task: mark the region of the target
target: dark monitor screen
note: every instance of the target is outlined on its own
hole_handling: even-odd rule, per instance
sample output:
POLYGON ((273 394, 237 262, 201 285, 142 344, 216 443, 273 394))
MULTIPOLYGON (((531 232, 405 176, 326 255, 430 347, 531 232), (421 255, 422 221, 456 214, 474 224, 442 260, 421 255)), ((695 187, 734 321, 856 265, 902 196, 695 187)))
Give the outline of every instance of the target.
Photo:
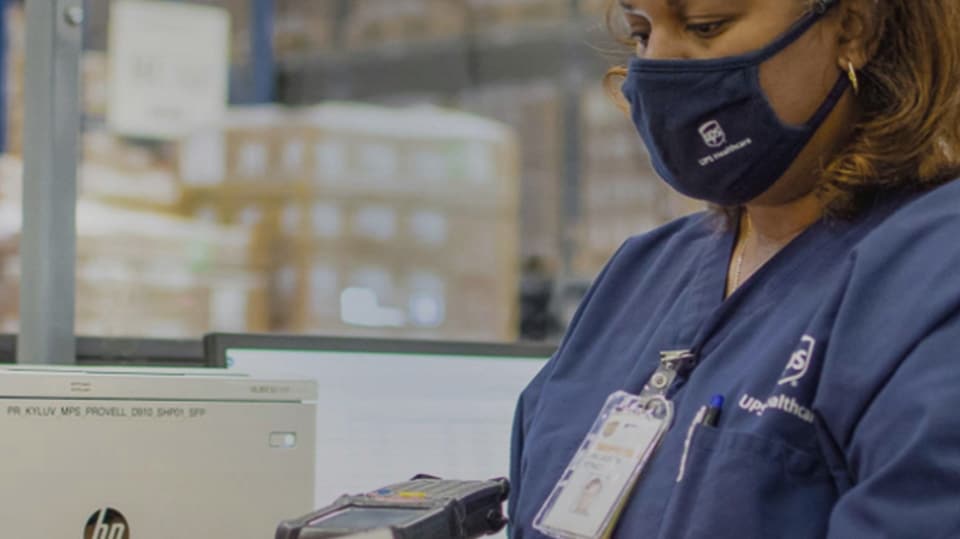
MULTIPOLYGON (((84 337, 76 338, 76 364, 86 366, 158 367, 187 368, 222 367, 222 363, 211 362, 205 352, 203 342, 198 339, 194 340, 84 337)), ((17 335, 3 334, 0 338, 0 364, 14 364, 17 360, 17 335)))

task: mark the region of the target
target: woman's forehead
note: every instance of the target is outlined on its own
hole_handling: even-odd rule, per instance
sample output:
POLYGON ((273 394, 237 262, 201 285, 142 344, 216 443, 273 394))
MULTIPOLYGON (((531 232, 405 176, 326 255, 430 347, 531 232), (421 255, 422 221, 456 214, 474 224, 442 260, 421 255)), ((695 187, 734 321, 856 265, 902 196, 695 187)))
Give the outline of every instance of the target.
POLYGON ((785 9, 792 0, 617 0, 625 12, 633 12, 639 14, 648 14, 652 12, 667 11, 682 13, 703 10, 726 10, 746 8, 754 4, 762 4, 769 3, 782 4, 785 9))
POLYGON ((619 0, 620 6, 626 11, 631 11, 644 12, 653 9, 657 9, 684 10, 688 0, 619 0))

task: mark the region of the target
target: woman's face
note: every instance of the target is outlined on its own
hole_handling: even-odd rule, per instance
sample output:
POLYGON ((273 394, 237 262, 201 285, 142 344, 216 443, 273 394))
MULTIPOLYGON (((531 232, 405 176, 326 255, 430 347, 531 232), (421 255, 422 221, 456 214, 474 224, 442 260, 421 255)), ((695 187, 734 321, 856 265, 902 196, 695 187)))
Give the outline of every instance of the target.
MULTIPOLYGON (((774 41, 802 17, 809 5, 804 0, 619 0, 625 21, 636 44, 636 55, 641 58, 655 60, 709 59, 740 55, 760 49, 774 41)), ((761 86, 773 108, 786 124, 806 123, 822 104, 839 77, 843 75, 840 42, 839 9, 834 9, 798 40, 762 65, 760 71, 761 86)), ((775 198, 794 197, 809 189, 809 176, 821 153, 835 148, 845 128, 853 119, 853 110, 849 102, 839 105, 816 137, 788 173, 798 177, 781 183, 770 191, 775 198)))

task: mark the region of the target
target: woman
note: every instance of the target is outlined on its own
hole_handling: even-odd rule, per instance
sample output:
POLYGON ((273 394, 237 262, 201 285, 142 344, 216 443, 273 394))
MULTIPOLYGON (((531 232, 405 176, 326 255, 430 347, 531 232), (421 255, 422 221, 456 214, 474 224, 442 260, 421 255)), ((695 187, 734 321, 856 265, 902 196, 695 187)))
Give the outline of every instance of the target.
POLYGON ((621 72, 633 119, 660 175, 680 192, 712 203, 718 210, 686 218, 626 242, 592 286, 557 353, 521 396, 514 427, 511 512, 513 538, 613 536, 627 538, 960 537, 960 260, 960 181, 960 73, 960 2, 952 0, 623 0, 618 7, 636 43, 636 58, 621 72), (579 478, 607 474, 605 494, 616 479, 624 489, 606 499, 605 519, 580 521, 557 500, 577 490, 579 478), (636 436, 618 445, 603 441, 603 424, 625 409, 636 410, 636 436))

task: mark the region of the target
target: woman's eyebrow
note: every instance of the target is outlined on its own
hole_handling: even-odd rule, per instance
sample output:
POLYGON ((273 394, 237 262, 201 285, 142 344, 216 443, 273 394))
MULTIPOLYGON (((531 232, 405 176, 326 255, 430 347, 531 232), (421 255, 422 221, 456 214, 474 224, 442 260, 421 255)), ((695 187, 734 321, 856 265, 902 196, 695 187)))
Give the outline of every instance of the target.
MULTIPOLYGON (((631 0, 619 0, 619 4, 625 13, 635 15, 645 15, 642 11, 633 6, 631 0)), ((667 0, 668 7, 672 10, 679 13, 684 13, 686 10, 687 0, 667 0)))

